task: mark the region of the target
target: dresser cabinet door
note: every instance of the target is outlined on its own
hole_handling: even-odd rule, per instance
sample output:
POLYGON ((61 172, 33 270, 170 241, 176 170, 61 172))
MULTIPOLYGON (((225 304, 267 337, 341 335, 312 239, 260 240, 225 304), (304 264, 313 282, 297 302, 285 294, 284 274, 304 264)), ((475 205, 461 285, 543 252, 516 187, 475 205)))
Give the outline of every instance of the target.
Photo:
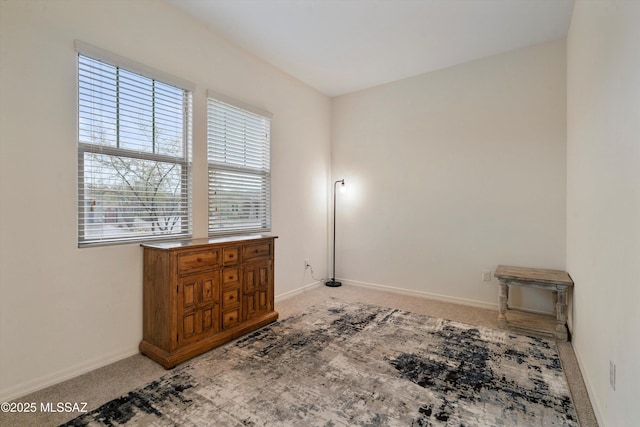
POLYGON ((272 284, 273 280, 273 262, 270 260, 265 262, 250 264, 243 267, 243 303, 242 312, 243 320, 248 320, 273 310, 273 297, 272 292, 273 288, 272 284))
POLYGON ((218 271, 193 276, 179 278, 177 289, 177 319, 178 323, 177 342, 179 346, 185 344, 197 341, 219 331, 219 311, 220 275, 218 271))

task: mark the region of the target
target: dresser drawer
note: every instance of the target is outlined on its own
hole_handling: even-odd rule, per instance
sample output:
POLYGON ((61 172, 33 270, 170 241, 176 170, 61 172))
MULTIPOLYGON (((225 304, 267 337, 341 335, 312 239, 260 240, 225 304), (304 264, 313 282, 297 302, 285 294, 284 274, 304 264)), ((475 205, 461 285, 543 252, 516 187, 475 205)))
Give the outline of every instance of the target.
POLYGON ((223 248, 223 253, 222 257, 224 266, 234 265, 239 263, 240 259, 240 250, 238 246, 234 246, 232 247, 227 247, 223 248))
POLYGON ((233 308, 235 306, 239 304, 240 298, 240 288, 234 288, 236 289, 227 290, 223 292, 222 301, 223 309, 233 308))
POLYGON ((268 259, 272 257, 273 246, 271 242, 258 243, 260 244, 247 245, 243 246, 243 262, 248 262, 256 260, 268 259))
POLYGON ((223 278, 222 280, 223 286, 235 285, 239 284, 240 278, 240 272, 239 268, 235 268, 227 269, 229 268, 225 269, 224 269, 222 274, 223 278))
POLYGON ((223 329, 229 328, 234 326, 238 324, 240 320, 240 311, 241 310, 237 309, 236 310, 232 310, 224 312, 223 311, 222 321, 222 325, 223 329))
POLYGON ((219 252, 218 248, 213 250, 199 251, 180 254, 178 256, 178 274, 188 274, 217 267, 219 263, 219 252))

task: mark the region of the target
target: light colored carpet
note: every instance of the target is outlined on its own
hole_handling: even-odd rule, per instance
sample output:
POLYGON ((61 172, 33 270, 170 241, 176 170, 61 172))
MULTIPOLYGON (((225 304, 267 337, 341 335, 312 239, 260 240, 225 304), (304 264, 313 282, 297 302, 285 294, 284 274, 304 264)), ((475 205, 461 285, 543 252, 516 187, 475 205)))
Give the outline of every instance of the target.
MULTIPOLYGON (((137 355, 116 363, 16 400, 23 402, 70 402, 88 402, 87 409, 91 410, 130 391, 143 386, 167 373, 164 369, 144 356, 137 355)), ((346 301, 362 302, 379 305, 490 328, 496 328, 497 313, 494 311, 446 303, 403 295, 345 285, 339 288, 316 287, 283 301, 276 303, 276 308, 282 318, 308 310, 310 306, 324 301, 331 296, 346 301)), ((572 348, 570 343, 558 343, 558 349, 581 427, 589 427, 597 425, 572 348)), ((74 418, 79 414, 37 412, 33 414, 0 414, 0 425, 36 425, 41 426, 56 425, 74 418)))

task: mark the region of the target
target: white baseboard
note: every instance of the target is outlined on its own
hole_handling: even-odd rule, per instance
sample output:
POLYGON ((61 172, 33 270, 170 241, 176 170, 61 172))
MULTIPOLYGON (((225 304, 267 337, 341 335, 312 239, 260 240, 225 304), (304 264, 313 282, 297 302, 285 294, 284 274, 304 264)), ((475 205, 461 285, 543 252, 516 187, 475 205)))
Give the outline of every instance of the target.
POLYGON ((498 310, 498 304, 449 296, 420 291, 384 285, 363 282, 347 279, 339 278, 338 280, 345 284, 361 287, 381 290, 389 292, 435 300, 445 302, 474 307, 494 310, 498 310))
POLYGON ((586 369, 582 358, 576 346, 571 343, 575 354, 579 369, 586 387, 588 396, 597 421, 599 426, 605 426, 606 424, 604 419, 600 408, 599 403, 594 397, 595 395, 593 387, 590 380, 586 375, 587 370, 586 369))
POLYGON ((127 349, 126 351, 116 352, 75 365, 69 368, 65 369, 28 381, 24 382, 8 388, 0 390, 0 402, 10 401, 17 398, 73 378, 78 376, 121 360, 139 353, 138 347, 127 349))
POLYGON ((318 286, 321 284, 321 281, 317 281, 307 285, 303 286, 303 287, 292 290, 279 295, 274 296, 275 302, 277 302, 285 300, 299 294, 306 292, 306 291, 318 286))
MULTIPOLYGON (((474 307, 494 310, 498 311, 498 303, 493 303, 450 296, 396 287, 385 285, 376 284, 364 282, 341 278, 336 279, 346 284, 361 287, 381 290, 389 292, 435 300, 445 302, 474 307)), ((552 315, 553 313, 549 311, 541 311, 510 305, 508 308, 530 313, 546 315, 552 315)))

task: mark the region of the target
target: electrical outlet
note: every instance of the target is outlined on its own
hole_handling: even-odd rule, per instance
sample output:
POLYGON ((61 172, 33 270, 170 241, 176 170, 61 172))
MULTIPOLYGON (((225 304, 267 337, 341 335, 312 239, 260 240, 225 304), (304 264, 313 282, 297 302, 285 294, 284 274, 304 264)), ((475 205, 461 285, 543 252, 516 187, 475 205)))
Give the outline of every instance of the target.
POLYGON ((616 366, 611 360, 610 363, 610 383, 611 387, 615 392, 616 373, 616 366))
POLYGON ((491 271, 489 270, 482 270, 482 281, 486 282, 490 282, 492 280, 491 275, 491 271))

